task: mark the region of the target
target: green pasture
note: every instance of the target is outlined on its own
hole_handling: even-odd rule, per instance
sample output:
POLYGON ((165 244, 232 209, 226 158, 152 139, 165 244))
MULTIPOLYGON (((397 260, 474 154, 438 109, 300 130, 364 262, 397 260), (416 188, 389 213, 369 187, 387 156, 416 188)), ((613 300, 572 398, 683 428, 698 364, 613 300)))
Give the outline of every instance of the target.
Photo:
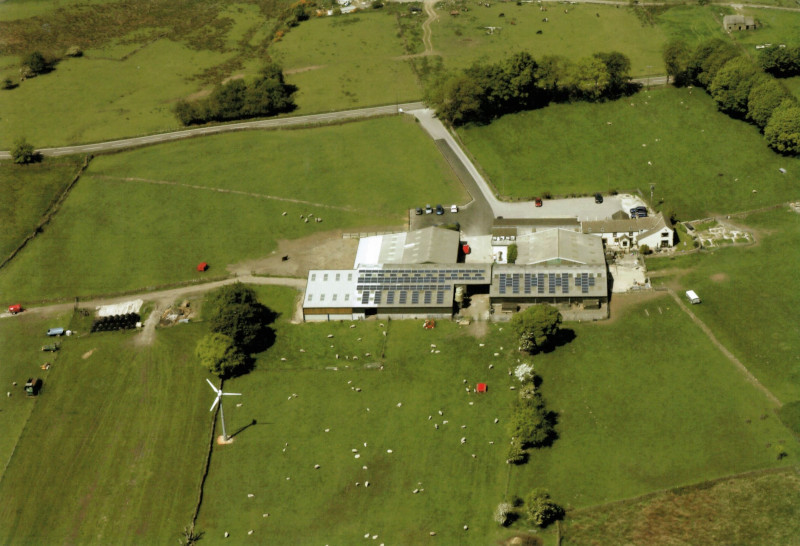
POLYGON ((736 544, 795 544, 800 531, 800 481, 797 466, 781 472, 734 478, 718 482, 712 485, 667 492, 652 498, 636 501, 599 506, 571 512, 565 523, 562 545, 592 544, 711 544, 730 543, 733 536, 736 544))
MULTIPOLYGON (((0 394, 0 426, 4 432, 4 440, 0 445, 0 485, 6 467, 30 416, 37 403, 37 399, 27 397, 24 392, 24 385, 28 378, 39 377, 45 381, 45 389, 49 388, 49 377, 54 368, 49 371, 44 371, 39 367, 48 362, 60 366, 63 353, 41 352, 41 346, 54 341, 44 335, 48 328, 55 327, 67 327, 71 314, 71 310, 46 318, 24 313, 10 318, 0 319, 0 352, 3 356, 3 363, 0 367, 0 384, 2 388, 0 394)), ((3 299, 2 313, 6 312, 7 302, 3 299)))
POLYGON ((448 67, 461 68, 476 62, 495 62, 516 51, 528 51, 536 58, 548 55, 560 55, 575 60, 603 51, 620 51, 630 58, 632 66, 631 74, 635 77, 664 73, 661 49, 668 39, 674 36, 681 37, 692 43, 723 32, 708 9, 682 6, 652 13, 649 19, 637 15, 637 11, 650 14, 649 9, 584 4, 567 5, 554 3, 543 4, 548 11, 541 11, 538 4, 491 3, 489 8, 468 3, 468 11, 460 11, 458 16, 449 15, 452 6, 439 3, 439 21, 432 24, 434 51, 443 56, 448 67), (499 27, 491 31, 487 27, 499 27))
MULTIPOLYGON (((211 421, 208 408, 214 397, 205 382, 206 373, 197 365, 192 353, 199 329, 192 325, 160 332, 152 348, 133 348, 131 334, 109 333, 62 339, 62 348, 49 372, 21 371, 22 362, 12 376, 24 382, 25 376, 43 374, 44 388, 38 399, 26 399, 18 393, 2 402, 24 405, 30 414, 26 424, 24 412, 0 413, 0 419, 16 419, 20 422, 4 428, 6 434, 2 450, 6 458, 13 449, 13 454, 0 482, 0 542, 7 544, 99 543, 132 544, 175 542, 192 517, 204 464, 211 421)), ((25 339, 10 342, 29 370, 42 359, 34 347, 46 339, 42 328, 53 323, 24 315, 0 322, 4 341, 15 334, 25 339)), ((0 372, 5 382, 12 371, 5 368, 0 372)))
POLYGON ((800 331, 796 318, 800 296, 792 287, 796 281, 800 258, 797 249, 800 244, 800 215, 783 208, 776 211, 751 215, 744 220, 732 220, 747 230, 754 231, 757 244, 745 247, 721 248, 712 252, 668 259, 648 259, 648 270, 657 273, 661 270, 674 276, 669 282, 682 291, 693 289, 701 296, 704 303, 692 306, 692 311, 710 327, 716 337, 769 389, 784 403, 800 400, 800 331))
POLYGON ((15 165, 9 161, 0 163, 0 218, 2 218, 2 228, 0 234, 0 259, 7 257, 36 226, 52 203, 71 181, 80 168, 80 158, 65 158, 24 166, 15 165))
POLYGON ((485 172, 499 194, 512 198, 527 198, 549 192, 556 197, 613 190, 649 192, 649 185, 655 184, 655 207, 676 211, 680 219, 702 218, 712 213, 731 213, 775 204, 797 198, 796 190, 800 175, 800 159, 780 156, 770 150, 755 126, 728 117, 718 112, 712 99, 701 90, 663 88, 640 92, 631 97, 602 104, 577 103, 552 105, 543 109, 505 116, 487 126, 476 126, 458 129, 462 140, 485 172))
POLYGON ((375 105, 417 100, 422 96, 422 92, 408 60, 402 58, 405 52, 394 16, 381 10, 368 11, 335 17, 313 17, 292 30, 270 48, 270 55, 284 67, 287 82, 298 86, 298 92, 295 99, 298 106, 297 114, 350 109, 375 105))
MULTIPOLYGON (((668 9, 658 8, 639 8, 645 13, 652 12, 658 25, 668 39, 681 39, 691 46, 714 37, 726 39, 728 35, 724 31, 722 25, 722 16, 733 13, 732 9, 726 6, 714 5, 701 6, 684 4, 672 6, 668 9)), ((659 55, 658 68, 659 75, 665 73, 663 61, 659 55)))
POLYGON ((780 423, 770 402, 719 352, 668 295, 633 306, 611 323, 583 324, 568 323, 577 337, 569 344, 533 359, 537 372, 544 378, 540 389, 550 408, 558 413, 558 438, 551 448, 534 451, 528 464, 512 471, 509 492, 522 496, 533 487, 547 487, 555 501, 567 507, 579 508, 640 495, 655 490, 686 485, 727 475, 789 463, 796 464, 800 446, 780 423), (785 444, 791 456, 780 463, 771 445, 785 444))
POLYGON ((758 53, 754 46, 759 44, 770 43, 777 45, 782 43, 791 46, 800 44, 800 12, 792 11, 750 8, 748 7, 736 13, 753 16, 761 26, 755 30, 749 31, 732 32, 731 36, 752 56, 757 57, 758 53))
POLYGON ((800 76, 797 77, 788 78, 781 80, 792 92, 800 100, 800 76))
POLYGON ((247 259, 267 256, 276 248, 278 239, 292 239, 330 230, 404 225, 409 209, 422 202, 463 202, 468 197, 438 151, 413 121, 400 116, 330 127, 276 132, 243 132, 189 140, 95 158, 55 218, 40 236, 0 273, 0 294, 12 294, 23 302, 47 298, 83 296, 138 289, 197 278, 194 266, 202 260, 211 264, 211 275, 225 274, 225 266, 247 259), (301 216, 314 215, 307 224, 301 216), (59 272, 43 276, 42 271, 59 272))

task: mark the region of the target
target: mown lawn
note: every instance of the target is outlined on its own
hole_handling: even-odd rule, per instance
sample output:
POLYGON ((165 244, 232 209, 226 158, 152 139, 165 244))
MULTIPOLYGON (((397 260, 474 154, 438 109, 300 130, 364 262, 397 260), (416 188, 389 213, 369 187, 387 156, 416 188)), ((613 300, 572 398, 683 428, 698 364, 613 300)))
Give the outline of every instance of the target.
POLYGON ((81 158, 65 158, 67 159, 47 160, 41 163, 24 166, 14 165, 11 161, 0 162, 0 218, 2 218, 2 229, 0 229, 0 259, 5 259, 36 226, 50 206, 71 181, 81 166, 81 158))
MULTIPOLYGON (((211 421, 207 408, 213 398, 204 380, 207 375, 197 364, 192 355, 198 329, 192 325, 160 333, 153 348, 132 348, 130 334, 96 334, 80 338, 64 338, 56 362, 44 376, 44 390, 35 401, 16 395, 10 399, 33 407, 19 439, 6 433, 2 451, 15 451, 0 481, 0 542, 9 544, 98 543, 131 544, 175 542, 191 519, 203 468, 211 421)), ((46 340, 36 320, 21 316, 19 322, 2 321, 2 333, 25 335, 28 346, 46 340), (30 323, 33 331, 16 333, 13 329, 30 323)))
POLYGON ((629 98, 602 104, 557 104, 538 110, 503 117, 487 126, 462 128, 458 131, 465 144, 494 184, 511 197, 524 198, 549 192, 555 195, 590 194, 596 191, 640 191, 649 198, 649 186, 654 183, 654 204, 659 208, 676 211, 680 219, 702 218, 712 213, 731 213, 775 204, 796 198, 796 189, 800 176, 800 159, 780 156, 771 151, 755 127, 717 112, 713 101, 702 90, 664 88, 641 92, 629 98), (788 169, 786 174, 779 173, 780 168, 788 169))
POLYGON ((740 223, 746 229, 755 231, 757 244, 745 247, 721 248, 713 252, 669 259, 650 259, 647 263, 648 269, 655 272, 666 270, 674 276, 666 281, 683 291, 693 289, 701 296, 703 303, 692 307, 693 312, 711 328, 717 338, 742 361, 754 375, 784 403, 800 399, 800 330, 796 318, 800 297, 793 287, 796 282, 800 256, 796 250, 800 244, 800 216, 788 209, 750 215, 740 223))
POLYGON ((350 109, 375 105, 417 100, 422 97, 422 90, 408 60, 402 58, 405 52, 394 15, 380 10, 369 10, 361 13, 332 17, 312 18, 290 32, 270 48, 271 54, 285 68, 287 82, 298 86, 296 101, 298 107, 297 114, 350 109))
POLYGON ((246 132, 192 140, 95 158, 52 223, 0 275, 0 293, 11 294, 20 301, 118 292, 196 278, 195 264, 206 260, 217 274, 224 274, 226 265, 271 254, 280 239, 291 239, 340 228, 403 226, 410 208, 425 198, 432 202, 463 202, 467 196, 436 148, 414 122, 401 116, 324 128, 278 132, 246 132), (314 217, 306 224, 301 215, 314 217), (41 270, 59 274, 42 275, 41 270))
POLYGON ((558 412, 558 438, 552 447, 534 451, 528 464, 514 469, 508 491, 523 497, 534 487, 545 487, 564 507, 579 508, 640 495, 655 490, 691 484, 740 472, 786 464, 795 464, 800 451, 790 432, 781 425, 770 402, 744 378, 666 294, 629 308, 627 313, 610 323, 565 325, 574 330, 576 338, 569 344, 532 360, 543 381, 540 389, 552 410, 558 412), (780 463, 776 457, 776 446, 783 443, 792 455, 780 463))

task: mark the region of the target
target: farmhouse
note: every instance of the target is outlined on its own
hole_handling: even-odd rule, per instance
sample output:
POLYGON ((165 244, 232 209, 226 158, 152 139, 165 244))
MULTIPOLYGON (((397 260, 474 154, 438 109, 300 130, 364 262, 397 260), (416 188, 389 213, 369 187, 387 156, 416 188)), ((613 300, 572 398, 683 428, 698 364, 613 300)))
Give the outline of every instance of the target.
POLYGON ((488 293, 491 303, 522 304, 544 302, 597 307, 608 299, 608 280, 602 240, 567 229, 548 229, 518 236, 519 254, 517 264, 458 263, 460 241, 458 232, 437 228, 427 228, 417 231, 363 238, 360 242, 353 270, 311 270, 309 274, 303 302, 303 315, 305 321, 354 320, 374 316, 381 318, 450 318, 455 311, 454 298, 457 290, 472 293, 488 293))
POLYGON ((723 26, 726 31, 751 30, 756 28, 757 26, 753 17, 752 16, 734 15, 726 15, 723 19, 723 26))
POLYGON ((653 249, 664 248, 671 248, 674 243, 674 230, 668 226, 661 213, 643 218, 613 219, 594 221, 584 221, 581 226, 583 234, 599 236, 607 247, 625 250, 644 244, 653 249))

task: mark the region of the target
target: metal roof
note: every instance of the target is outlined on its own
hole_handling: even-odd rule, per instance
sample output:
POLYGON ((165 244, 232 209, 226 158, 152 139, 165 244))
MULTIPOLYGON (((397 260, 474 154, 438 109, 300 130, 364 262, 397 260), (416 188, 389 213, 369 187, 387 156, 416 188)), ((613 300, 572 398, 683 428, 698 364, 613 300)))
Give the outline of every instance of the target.
POLYGON ((605 260, 602 242, 599 238, 586 235, 573 231, 557 228, 517 237, 516 243, 518 248, 517 264, 584 265, 588 264, 605 266, 605 260))
POLYGON ((576 266, 564 265, 527 265, 510 264, 506 265, 494 265, 489 297, 496 298, 572 297, 591 298, 607 297, 608 281, 605 265, 580 265, 576 266))
POLYGON ((433 226, 418 230, 407 232, 369 237, 360 240, 355 263, 356 267, 385 264, 416 264, 433 263, 437 264, 456 263, 458 255, 459 232, 433 226))
POLYGON ((642 218, 626 219, 611 219, 595 221, 586 221, 582 223, 582 230, 584 234, 621 233, 630 233, 628 232, 640 233, 665 228, 666 224, 662 214, 660 212, 655 215, 642 218))

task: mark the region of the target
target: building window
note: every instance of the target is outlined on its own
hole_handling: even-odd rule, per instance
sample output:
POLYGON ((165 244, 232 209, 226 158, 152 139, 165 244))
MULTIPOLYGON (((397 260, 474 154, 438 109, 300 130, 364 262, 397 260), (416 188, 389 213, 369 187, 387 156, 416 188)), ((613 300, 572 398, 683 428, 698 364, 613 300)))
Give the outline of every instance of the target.
POLYGON ((312 273, 311 278, 311 282, 316 281, 316 274, 314 273, 312 273))
POLYGON ((350 297, 350 294, 345 294, 345 301, 349 301, 350 297))
POLYGON ((335 280, 338 281, 340 281, 340 275, 338 272, 335 276, 335 280))
POLYGON ((308 302, 312 302, 313 300, 313 294, 308 294, 307 299, 308 302))
POLYGON ((328 281, 328 275, 326 272, 323 276, 323 281, 328 281))
POLYGON ((352 281, 352 273, 348 273, 347 279, 348 281, 352 281))
POLYGON ((338 294, 333 294, 332 297, 332 301, 337 301, 337 298, 338 294))
POLYGON ((321 294, 320 297, 320 302, 324 301, 325 299, 325 294, 321 294))

